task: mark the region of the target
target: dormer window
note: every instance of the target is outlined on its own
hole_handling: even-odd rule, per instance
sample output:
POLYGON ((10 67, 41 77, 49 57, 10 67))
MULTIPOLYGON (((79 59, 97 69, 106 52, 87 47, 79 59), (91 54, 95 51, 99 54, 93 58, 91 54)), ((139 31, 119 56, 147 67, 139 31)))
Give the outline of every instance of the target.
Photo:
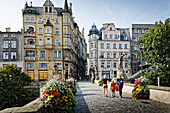
POLYGON ((45 12, 48 12, 48 7, 45 7, 45 12))
POLYGON ((49 10, 50 14, 52 11, 52 7, 50 7, 49 10))

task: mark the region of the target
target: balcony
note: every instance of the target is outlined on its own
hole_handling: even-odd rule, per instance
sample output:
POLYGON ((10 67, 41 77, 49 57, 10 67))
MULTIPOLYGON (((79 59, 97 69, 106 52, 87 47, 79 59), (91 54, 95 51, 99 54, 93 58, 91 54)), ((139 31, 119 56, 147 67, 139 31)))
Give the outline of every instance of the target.
POLYGON ((50 49, 53 48, 53 45, 49 44, 47 44, 46 43, 45 48, 49 49, 48 48, 50 49))
POLYGON ((35 57, 27 57, 26 55, 25 60, 26 61, 35 61, 35 57))
POLYGON ((24 48, 35 48, 35 44, 26 44, 25 43, 24 48))
POLYGON ((31 32, 26 32, 25 31, 24 36, 35 36, 35 32, 29 33, 31 32))

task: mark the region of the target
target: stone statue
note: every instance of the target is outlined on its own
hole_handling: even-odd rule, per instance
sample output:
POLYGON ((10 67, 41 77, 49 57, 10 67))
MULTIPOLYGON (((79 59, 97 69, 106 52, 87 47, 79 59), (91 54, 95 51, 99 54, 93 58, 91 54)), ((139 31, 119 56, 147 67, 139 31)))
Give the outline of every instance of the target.
POLYGON ((118 68, 123 68, 123 62, 122 64, 124 55, 122 52, 119 56, 119 64, 118 68))
POLYGON ((117 70, 118 77, 119 76, 124 76, 123 64, 123 60, 124 54, 122 52, 119 56, 119 64, 117 70))

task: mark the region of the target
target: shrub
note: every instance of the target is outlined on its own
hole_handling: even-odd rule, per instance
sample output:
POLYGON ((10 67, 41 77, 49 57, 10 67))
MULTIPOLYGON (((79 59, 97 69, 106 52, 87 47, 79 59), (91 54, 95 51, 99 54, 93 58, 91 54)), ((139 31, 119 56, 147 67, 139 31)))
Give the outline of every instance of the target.
POLYGON ((91 83, 94 83, 94 77, 91 78, 91 83))
POLYGON ((23 87, 29 85, 30 81, 31 78, 27 75, 25 73, 21 72, 21 68, 20 68, 15 65, 11 64, 12 65, 6 65, 2 67, 0 67, 0 109, 3 109, 11 107, 15 107, 22 106, 37 98, 31 91, 29 91, 23 87))
POLYGON ((66 83, 63 79, 59 80, 55 79, 52 79, 48 81, 46 85, 43 89, 43 97, 40 98, 39 101, 40 99, 40 104, 44 105, 45 107, 45 111, 48 112, 57 113, 55 112, 68 113, 73 113, 75 109, 76 104, 75 102, 75 98, 74 96, 71 88, 68 87, 70 87, 69 84, 66 83))
POLYGON ((133 90, 132 91, 132 95, 133 99, 149 99, 149 89, 147 85, 146 86, 147 79, 145 77, 141 77, 135 80, 135 85, 133 90))
POLYGON ((101 80, 100 78, 98 82, 99 86, 102 86, 103 84, 102 78, 101 80))

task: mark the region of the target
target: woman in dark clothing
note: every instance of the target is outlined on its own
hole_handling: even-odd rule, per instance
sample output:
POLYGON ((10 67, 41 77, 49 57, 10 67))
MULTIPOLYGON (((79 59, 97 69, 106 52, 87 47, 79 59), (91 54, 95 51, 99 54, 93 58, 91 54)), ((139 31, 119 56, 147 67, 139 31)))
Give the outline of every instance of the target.
POLYGON ((108 92, 107 87, 108 89, 108 85, 106 85, 110 82, 109 81, 106 76, 107 75, 104 75, 103 84, 103 93, 104 95, 102 96, 105 96, 105 90, 107 92, 106 97, 107 97, 108 92))

